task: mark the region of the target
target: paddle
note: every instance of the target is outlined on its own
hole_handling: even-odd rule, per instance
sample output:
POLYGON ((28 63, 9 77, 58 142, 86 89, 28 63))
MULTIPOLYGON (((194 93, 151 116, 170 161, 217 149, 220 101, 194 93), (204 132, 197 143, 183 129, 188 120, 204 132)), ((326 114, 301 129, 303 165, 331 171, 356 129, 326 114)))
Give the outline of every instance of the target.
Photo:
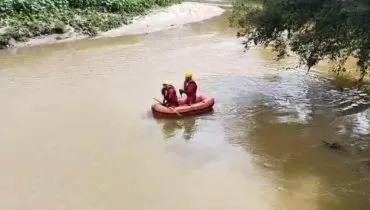
MULTIPOLYGON (((175 112, 178 116, 183 116, 173 108, 171 107, 166 107, 168 108, 175 112)), ((159 103, 164 106, 162 102, 155 98, 152 98, 159 103)))

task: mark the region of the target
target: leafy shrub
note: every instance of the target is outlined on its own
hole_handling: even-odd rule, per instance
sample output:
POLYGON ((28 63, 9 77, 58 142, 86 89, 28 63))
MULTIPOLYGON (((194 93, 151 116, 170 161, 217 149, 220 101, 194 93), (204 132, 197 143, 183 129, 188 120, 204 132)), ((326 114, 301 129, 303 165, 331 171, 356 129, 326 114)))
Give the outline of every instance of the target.
POLYGON ((0 0, 0 49, 8 47, 10 41, 14 39, 16 41, 25 41, 33 37, 52 34, 62 34, 66 32, 67 26, 71 26, 75 31, 92 36, 96 36, 101 31, 106 31, 118 27, 123 24, 127 24, 130 16, 141 14, 156 6, 167 6, 171 4, 180 2, 182 0, 0 0))

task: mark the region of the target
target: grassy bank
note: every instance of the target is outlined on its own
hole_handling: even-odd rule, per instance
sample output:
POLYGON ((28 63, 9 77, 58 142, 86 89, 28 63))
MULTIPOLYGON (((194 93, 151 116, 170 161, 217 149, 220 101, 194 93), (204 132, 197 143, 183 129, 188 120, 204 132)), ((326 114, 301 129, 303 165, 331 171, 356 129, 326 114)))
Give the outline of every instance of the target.
POLYGON ((95 36, 100 32, 108 31, 108 30, 119 27, 123 24, 128 24, 132 17, 146 12, 153 8, 168 6, 174 3, 178 3, 182 0, 0 0, 0 49, 11 47, 16 42, 23 42, 36 37, 53 34, 78 33, 91 36, 95 36))

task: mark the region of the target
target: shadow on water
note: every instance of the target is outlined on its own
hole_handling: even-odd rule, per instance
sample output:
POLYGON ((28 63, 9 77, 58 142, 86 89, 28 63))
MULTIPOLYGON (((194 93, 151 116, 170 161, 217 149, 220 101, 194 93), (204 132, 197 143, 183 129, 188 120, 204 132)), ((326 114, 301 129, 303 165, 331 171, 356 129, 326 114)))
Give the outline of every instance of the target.
MULTIPOLYGON (((297 203, 316 202, 316 208, 308 207, 302 209, 320 209, 324 210, 353 209, 367 209, 370 205, 370 166, 369 161, 370 155, 368 147, 370 130, 370 113, 366 105, 357 106, 352 104, 369 103, 367 93, 351 90, 337 91, 335 86, 330 81, 313 74, 306 75, 304 70, 291 70, 264 76, 260 78, 244 76, 231 76, 206 78, 200 81, 206 92, 215 96, 217 113, 214 118, 224 126, 223 131, 226 141, 235 146, 242 148, 254 156, 254 163, 272 174, 282 192, 281 202, 286 201, 285 206, 290 206, 292 210, 297 203), (339 149, 333 150, 325 145, 324 141, 329 142, 336 142, 343 146, 339 149), (348 99, 354 99, 342 106, 340 103, 348 99), (300 200, 295 203, 291 200, 300 200)), ((202 119, 197 124, 202 125, 202 119)), ((272 66, 267 68, 276 68, 272 66)))
MULTIPOLYGON (((292 196, 305 201, 316 199, 319 204, 318 209, 326 210, 349 209, 368 209, 370 200, 370 183, 368 178, 370 170, 369 164, 353 164, 358 160, 370 157, 367 147, 362 151, 358 149, 368 136, 370 132, 368 124, 370 118, 365 108, 359 109, 349 109, 353 113, 343 113, 341 108, 336 107, 340 102, 347 99, 352 95, 351 91, 338 93, 330 90, 334 88, 326 81, 313 75, 303 78, 300 72, 285 71, 278 76, 265 77, 256 81, 250 78, 228 78, 226 82, 232 90, 229 103, 224 105, 224 125, 228 130, 227 139, 231 144, 242 147, 249 153, 254 154, 256 164, 262 167, 266 167, 268 171, 274 171, 275 177, 283 192, 282 196, 292 196), (336 151, 326 147, 323 141, 332 142, 338 142, 344 146, 336 151), (253 83, 260 85, 247 85, 253 83)), ((358 102, 354 100, 346 107, 358 102)), ((363 98, 367 97, 363 92, 356 95, 362 94, 363 98)))
POLYGON ((249 120, 237 126, 240 128, 247 127, 250 129, 242 131, 239 137, 231 140, 233 144, 239 145, 247 150, 247 151, 258 155, 256 163, 276 172, 276 179, 278 184, 283 191, 283 195, 297 197, 297 199, 310 200, 310 190, 315 195, 319 195, 317 199, 321 210, 347 209, 367 209, 369 205, 370 191, 370 185, 368 177, 369 173, 358 173, 356 166, 347 161, 349 157, 345 149, 335 152, 329 151, 321 142, 323 139, 338 138, 342 137, 344 141, 348 139, 343 136, 338 135, 338 130, 334 125, 330 125, 330 119, 325 118, 320 114, 314 114, 308 122, 310 126, 300 123, 295 122, 289 123, 284 122, 279 119, 280 114, 278 108, 269 106, 259 106, 260 111, 254 115, 249 114, 249 120), (302 180, 305 180, 305 186, 301 190, 302 180), (304 188, 306 192, 301 192, 304 188))

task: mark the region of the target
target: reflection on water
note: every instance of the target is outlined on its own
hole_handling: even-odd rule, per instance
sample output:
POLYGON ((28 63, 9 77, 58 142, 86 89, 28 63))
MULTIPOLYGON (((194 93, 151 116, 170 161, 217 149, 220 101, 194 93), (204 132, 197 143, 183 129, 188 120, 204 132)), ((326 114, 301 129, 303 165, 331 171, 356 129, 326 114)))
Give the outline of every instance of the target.
POLYGON ((353 167, 358 167, 345 162, 347 156, 341 156, 336 153, 332 153, 320 143, 324 139, 332 138, 337 135, 335 127, 327 126, 328 122, 320 116, 313 116, 309 123, 309 127, 296 122, 290 123, 281 122, 278 118, 278 110, 274 107, 265 107, 264 111, 256 115, 251 116, 254 126, 249 132, 239 138, 239 142, 235 142, 241 145, 249 151, 253 151, 263 157, 258 159, 272 164, 275 170, 279 171, 277 178, 283 190, 285 195, 289 195, 301 200, 301 203, 309 202, 315 199, 320 205, 313 209, 331 210, 340 209, 365 209, 369 206, 370 186, 368 177, 369 173, 357 174, 353 167), (307 185, 308 189, 296 189, 301 184, 307 185), (339 174, 346 174, 348 176, 338 176, 339 174), (352 175, 355 179, 347 177, 352 175), (320 151, 321 155, 315 155, 320 151), (336 190, 327 190, 332 188, 336 190))
MULTIPOLYGON (((352 100, 346 106, 338 107, 342 100, 346 100, 354 93, 350 90, 337 94, 330 82, 313 74, 305 75, 305 71, 285 71, 275 75, 265 76, 261 78, 232 76, 225 78, 213 78, 209 83, 209 89, 215 88, 214 93, 223 102, 216 104, 222 111, 221 118, 226 129, 228 141, 232 144, 244 148, 247 152, 255 154, 255 164, 274 172, 281 193, 277 202, 277 206, 283 206, 288 209, 293 209, 298 205, 303 209, 313 209, 332 210, 353 208, 358 209, 367 209, 370 205, 370 168, 368 144, 370 131, 369 117, 370 109, 352 109, 352 114, 344 113, 341 109, 359 101, 352 100), (340 143, 343 147, 339 152, 326 147, 323 141, 340 143), (359 165, 347 159, 358 159, 366 161, 358 161, 359 165)), ((357 98, 368 103, 368 95, 361 91, 361 97, 357 98)))
POLYGON ((162 125, 162 129, 165 139, 170 139, 170 138, 175 136, 178 132, 182 133, 183 138, 187 141, 191 140, 191 139, 194 135, 197 129, 196 121, 197 117, 186 117, 188 118, 178 119, 156 119, 159 124, 162 125))

